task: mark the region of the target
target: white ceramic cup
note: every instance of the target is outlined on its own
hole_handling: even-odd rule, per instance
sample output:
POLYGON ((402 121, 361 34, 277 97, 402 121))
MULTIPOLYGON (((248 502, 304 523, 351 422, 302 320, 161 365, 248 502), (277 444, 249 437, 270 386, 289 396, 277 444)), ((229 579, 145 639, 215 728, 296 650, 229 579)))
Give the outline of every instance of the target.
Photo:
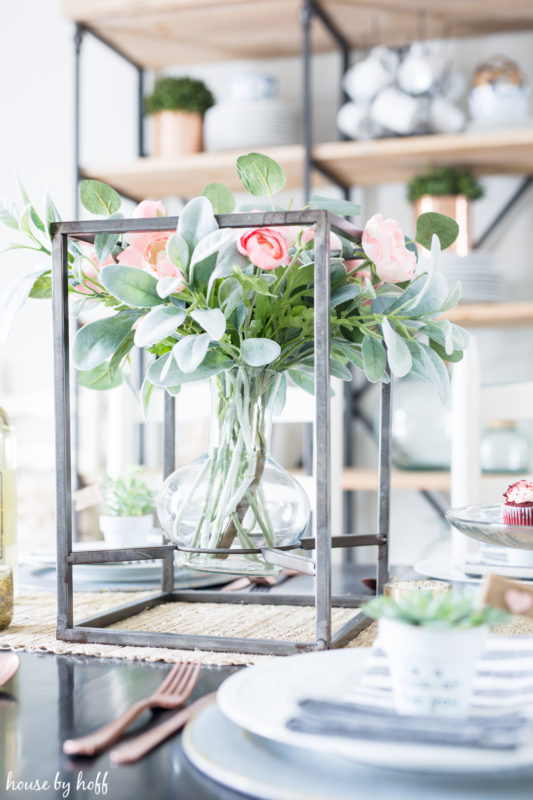
POLYGON ((370 115, 374 122, 398 134, 407 135, 413 133, 417 126, 422 107, 420 101, 392 87, 387 87, 378 94, 371 106, 370 115))
POLYGON ((463 130, 466 125, 466 114, 457 106, 444 97, 437 96, 432 99, 429 112, 429 120, 432 131, 436 133, 457 133, 463 130))
POLYGON ((395 54, 385 48, 374 48, 368 57, 354 65, 344 74, 342 84, 345 91, 353 101, 364 104, 372 100, 379 91, 393 82, 398 59, 395 54))
POLYGON ((473 684, 477 664, 482 654, 489 627, 485 626, 463 629, 451 628, 437 629, 426 626, 416 626, 383 617, 379 622, 378 644, 387 654, 391 676, 396 710, 399 714, 452 717, 467 717, 471 701, 473 684))

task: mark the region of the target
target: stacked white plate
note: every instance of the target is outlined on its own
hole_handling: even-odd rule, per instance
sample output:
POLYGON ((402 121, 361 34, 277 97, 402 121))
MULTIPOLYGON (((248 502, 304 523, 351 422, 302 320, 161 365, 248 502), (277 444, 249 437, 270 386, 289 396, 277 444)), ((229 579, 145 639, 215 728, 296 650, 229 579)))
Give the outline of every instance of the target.
POLYGON ((204 123, 204 143, 206 151, 215 151, 237 149, 257 149, 263 147, 296 144, 300 141, 299 132, 299 112, 288 103, 275 99, 263 99, 254 101, 221 103, 213 107, 206 113, 204 123))
POLYGON ((473 800, 512 796, 517 800, 530 800, 531 772, 520 782, 503 774, 533 766, 533 742, 529 741, 514 751, 412 744, 408 739, 393 743, 371 738, 350 738, 298 732, 287 727, 285 722, 297 712, 299 699, 307 698, 336 700, 349 696, 362 677, 370 651, 366 647, 336 650, 276 659, 238 672, 224 682, 218 692, 217 703, 202 709, 190 722, 184 732, 183 745, 186 755, 196 768, 214 780, 236 791, 265 800, 326 800, 370 800, 379 796, 397 800, 413 797, 430 797, 434 800, 448 800, 451 796, 473 800), (447 774, 435 779, 434 772, 447 774), (512 784, 513 792, 504 793, 512 784))
POLYGON ((457 256, 453 254, 443 253, 439 264, 439 268, 445 276, 451 286, 460 280, 462 287, 462 302, 496 302, 508 300, 505 279, 494 270, 491 257, 484 253, 471 253, 466 256, 457 256))

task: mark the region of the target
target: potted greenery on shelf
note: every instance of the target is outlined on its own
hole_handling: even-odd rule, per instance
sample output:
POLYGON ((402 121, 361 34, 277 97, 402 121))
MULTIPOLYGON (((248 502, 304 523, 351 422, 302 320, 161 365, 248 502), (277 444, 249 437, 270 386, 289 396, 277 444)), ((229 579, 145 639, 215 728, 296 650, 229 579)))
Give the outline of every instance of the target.
POLYGON ((160 157, 178 157, 183 155, 203 151, 203 118, 205 113, 214 103, 213 95, 203 82, 189 77, 163 77, 156 82, 153 92, 145 100, 145 110, 154 120, 154 155, 160 157))
POLYGON ((444 214, 454 219, 459 224, 459 233, 456 241, 449 249, 464 257, 471 249, 471 237, 470 210, 471 202, 483 196, 483 188, 470 169, 444 165, 428 167, 424 172, 413 176, 408 185, 408 199, 413 204, 416 220, 422 213, 433 212, 444 214))
POLYGON ((472 594, 453 591, 438 595, 416 589, 397 601, 391 597, 377 597, 364 605, 361 610, 368 616, 379 620, 379 646, 387 653, 397 713, 413 715, 466 716, 469 708, 476 666, 482 653, 490 625, 506 622, 511 617, 506 613, 488 606, 478 607, 472 594))
POLYGON ((153 513, 155 498, 155 493, 147 484, 139 468, 133 468, 116 478, 106 477, 102 489, 103 504, 100 516, 100 528, 106 542, 110 547, 129 547, 139 544, 147 544, 147 538, 153 528, 153 513))

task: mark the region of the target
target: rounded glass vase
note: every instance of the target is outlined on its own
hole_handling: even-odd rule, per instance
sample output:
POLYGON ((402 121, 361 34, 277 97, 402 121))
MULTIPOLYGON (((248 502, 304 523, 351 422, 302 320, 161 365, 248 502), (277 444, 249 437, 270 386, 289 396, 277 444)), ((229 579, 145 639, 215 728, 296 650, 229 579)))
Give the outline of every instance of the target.
POLYGON ((180 550, 180 563, 196 570, 225 573, 261 576, 279 573, 281 568, 266 561, 259 549, 296 546, 309 524, 310 512, 309 500, 304 490, 291 474, 273 460, 269 454, 273 411, 278 395, 281 374, 264 369, 238 366, 210 378, 212 400, 210 445, 207 453, 176 470, 165 480, 158 498, 159 519, 168 537, 180 550))

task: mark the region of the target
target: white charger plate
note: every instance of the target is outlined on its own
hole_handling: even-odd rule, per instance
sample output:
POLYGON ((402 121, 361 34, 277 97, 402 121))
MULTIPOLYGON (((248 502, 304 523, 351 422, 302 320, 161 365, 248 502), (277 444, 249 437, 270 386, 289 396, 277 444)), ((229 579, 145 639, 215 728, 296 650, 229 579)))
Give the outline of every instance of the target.
POLYGON ((227 719, 214 704, 201 710, 187 725, 182 738, 183 748, 188 759, 198 770, 218 783, 238 792, 263 800, 398 800, 428 800, 504 800, 531 800, 532 771, 510 775, 507 771, 501 775, 435 775, 371 769, 332 755, 295 748, 253 736, 227 719))
POLYGON ((341 756, 362 764, 393 769, 426 772, 462 773, 495 772, 533 767, 533 740, 512 752, 427 745, 398 744, 295 732, 286 728, 286 721, 297 712, 299 699, 308 697, 338 699, 349 695, 351 689, 360 681, 370 649, 349 648, 290 657, 243 670, 227 679, 218 690, 217 697, 218 706, 226 717, 236 725, 256 735, 279 743, 341 756))

